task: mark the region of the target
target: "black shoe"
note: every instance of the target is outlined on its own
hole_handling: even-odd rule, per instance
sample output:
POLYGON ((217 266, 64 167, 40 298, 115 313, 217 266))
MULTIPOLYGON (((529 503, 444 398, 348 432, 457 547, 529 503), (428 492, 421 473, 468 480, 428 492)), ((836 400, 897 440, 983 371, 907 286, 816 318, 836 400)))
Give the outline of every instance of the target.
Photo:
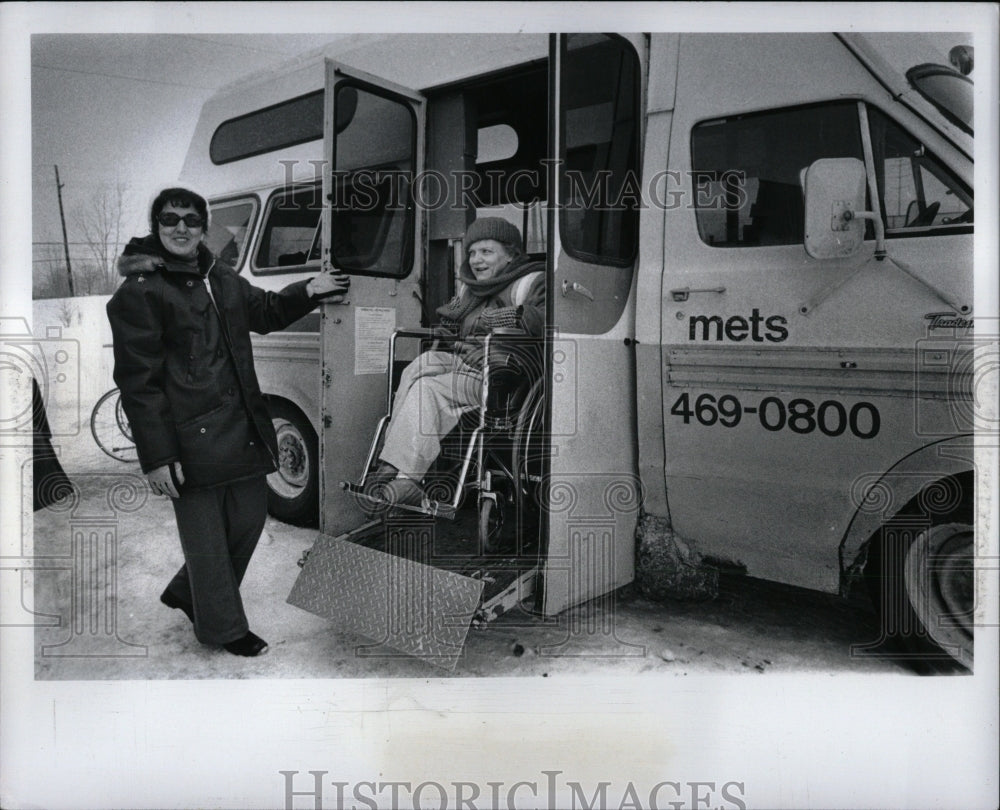
POLYGON ((192 623, 194 622, 193 606, 180 600, 171 591, 166 591, 160 596, 160 601, 165 605, 171 608, 182 610, 192 623))
POLYGON ((234 641, 226 643, 223 646, 227 651, 235 655, 247 657, 255 657, 264 654, 268 649, 268 644, 262 639, 249 630, 243 637, 234 641))

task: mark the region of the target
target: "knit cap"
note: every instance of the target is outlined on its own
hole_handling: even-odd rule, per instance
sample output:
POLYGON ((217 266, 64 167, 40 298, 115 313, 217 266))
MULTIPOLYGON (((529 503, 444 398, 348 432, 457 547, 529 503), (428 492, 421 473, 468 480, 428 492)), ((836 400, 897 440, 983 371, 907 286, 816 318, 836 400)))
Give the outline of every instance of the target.
POLYGON ((467 230, 463 242, 463 247, 466 253, 475 242, 490 239, 500 242, 522 246, 522 241, 519 229, 507 220, 500 217, 484 217, 474 221, 467 230))

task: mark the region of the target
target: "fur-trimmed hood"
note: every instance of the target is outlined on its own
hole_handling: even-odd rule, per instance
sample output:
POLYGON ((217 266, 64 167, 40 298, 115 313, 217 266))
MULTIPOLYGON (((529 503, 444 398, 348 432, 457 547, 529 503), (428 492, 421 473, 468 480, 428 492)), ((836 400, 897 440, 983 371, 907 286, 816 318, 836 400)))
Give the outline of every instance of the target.
POLYGON ((118 273, 122 276, 151 273, 161 269, 176 272, 198 273, 203 275, 210 270, 215 261, 215 257, 203 243, 198 244, 198 268, 189 268, 178 262, 172 261, 170 256, 166 254, 158 240, 155 236, 150 235, 142 238, 137 237, 130 240, 117 262, 118 273))

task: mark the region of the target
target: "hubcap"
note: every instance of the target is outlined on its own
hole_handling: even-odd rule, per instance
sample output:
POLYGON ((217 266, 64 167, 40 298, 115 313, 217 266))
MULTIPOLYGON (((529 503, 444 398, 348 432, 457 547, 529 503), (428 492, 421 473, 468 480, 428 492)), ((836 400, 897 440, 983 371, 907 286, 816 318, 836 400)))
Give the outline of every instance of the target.
POLYGON ((278 454, 278 471, 268 476, 268 482, 272 489, 283 497, 291 498, 296 497, 307 484, 309 477, 309 462, 303 438, 299 432, 290 422, 274 418, 273 423, 277 434, 278 454))

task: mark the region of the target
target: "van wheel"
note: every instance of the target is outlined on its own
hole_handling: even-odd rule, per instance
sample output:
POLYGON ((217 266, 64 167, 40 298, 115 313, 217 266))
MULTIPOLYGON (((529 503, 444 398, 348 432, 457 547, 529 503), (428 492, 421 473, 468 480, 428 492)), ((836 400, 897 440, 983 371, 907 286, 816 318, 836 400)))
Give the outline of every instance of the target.
POLYGON ((973 666, 974 580, 974 532, 971 523, 954 515, 936 520, 930 527, 907 530, 905 523, 894 521, 886 525, 880 537, 873 540, 866 572, 870 594, 878 616, 882 637, 891 656, 920 674, 942 674, 971 670, 973 666))
POLYGON ((290 524, 310 527, 318 525, 318 441, 316 433, 309 421, 298 408, 284 400, 269 397, 268 405, 277 438, 278 456, 278 470, 267 476, 268 488, 268 511, 273 517, 290 524))
POLYGON ((974 532, 972 526, 964 523, 951 523, 932 527, 918 536, 909 547, 905 560, 904 579, 909 601, 917 618, 933 642, 971 669, 973 661, 974 559, 974 532))

